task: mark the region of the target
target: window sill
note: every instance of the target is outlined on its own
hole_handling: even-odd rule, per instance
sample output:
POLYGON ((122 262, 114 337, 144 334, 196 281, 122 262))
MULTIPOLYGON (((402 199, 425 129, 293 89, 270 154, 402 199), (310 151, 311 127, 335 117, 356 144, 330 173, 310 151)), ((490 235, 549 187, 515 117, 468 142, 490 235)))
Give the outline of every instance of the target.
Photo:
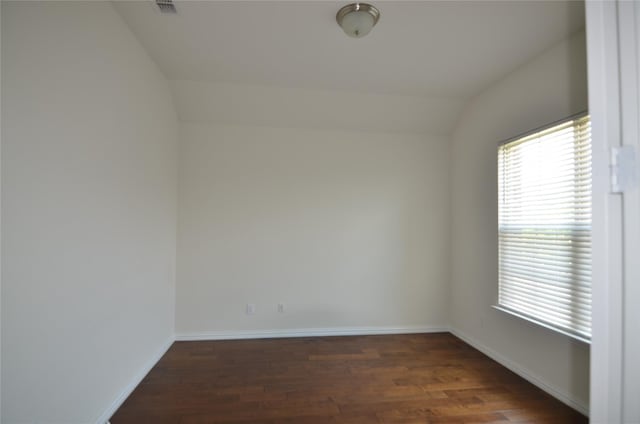
POLYGON ((563 330, 541 321, 505 307, 498 305, 492 305, 492 308, 505 313, 512 316, 522 319, 528 322, 545 328, 564 335, 570 338, 581 342, 587 344, 591 345, 591 341, 589 338, 571 333, 565 330, 563 330))

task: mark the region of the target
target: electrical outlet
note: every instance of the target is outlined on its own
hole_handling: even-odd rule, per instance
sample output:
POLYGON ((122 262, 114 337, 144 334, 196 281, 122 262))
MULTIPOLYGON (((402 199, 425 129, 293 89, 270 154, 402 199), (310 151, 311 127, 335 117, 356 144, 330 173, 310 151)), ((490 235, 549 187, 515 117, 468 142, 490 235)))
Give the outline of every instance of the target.
POLYGON ((246 306, 246 313, 247 315, 251 315, 255 314, 256 310, 256 308, 255 304, 248 303, 246 306))
POLYGON ((279 303, 277 306, 277 309, 279 313, 284 313, 285 311, 285 305, 283 303, 279 303))

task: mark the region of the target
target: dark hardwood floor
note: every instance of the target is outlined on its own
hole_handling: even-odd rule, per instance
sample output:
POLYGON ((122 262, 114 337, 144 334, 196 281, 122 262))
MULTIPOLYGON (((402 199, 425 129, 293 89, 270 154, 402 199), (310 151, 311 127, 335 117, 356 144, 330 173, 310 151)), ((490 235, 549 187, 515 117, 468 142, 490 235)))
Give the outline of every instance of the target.
POLYGON ((331 423, 357 424, 380 423, 476 423, 496 422, 541 423, 587 423, 586 418, 540 390, 449 333, 432 334, 273 339, 226 341, 176 342, 146 377, 111 419, 112 424, 137 423, 163 424, 246 423, 331 423))

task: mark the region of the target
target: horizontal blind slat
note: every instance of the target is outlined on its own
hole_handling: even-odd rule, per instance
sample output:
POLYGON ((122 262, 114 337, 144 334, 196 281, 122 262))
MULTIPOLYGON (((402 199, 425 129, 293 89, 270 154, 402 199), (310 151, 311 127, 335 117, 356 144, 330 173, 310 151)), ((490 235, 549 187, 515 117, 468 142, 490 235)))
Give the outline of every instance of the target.
POLYGON ((499 304, 574 334, 590 337, 591 307, 591 136, 589 116, 585 116, 561 123, 502 145, 498 149, 499 291, 499 304))

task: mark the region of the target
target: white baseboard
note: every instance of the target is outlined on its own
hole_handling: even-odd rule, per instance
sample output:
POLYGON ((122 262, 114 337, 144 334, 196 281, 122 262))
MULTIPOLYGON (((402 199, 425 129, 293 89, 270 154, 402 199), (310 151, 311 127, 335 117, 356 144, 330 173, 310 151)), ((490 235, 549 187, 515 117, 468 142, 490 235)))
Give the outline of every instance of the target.
POLYGON ((440 327, 432 326, 402 326, 400 327, 347 327, 325 328, 288 329, 266 330, 234 331, 222 331, 191 333, 184 333, 176 335, 176 341, 222 340, 247 339, 276 338, 308 337, 327 336, 371 335, 396 334, 432 333, 437 332, 448 332, 449 328, 444 326, 440 327))
POLYGON ((545 382, 534 373, 493 350, 464 333, 451 327, 449 331, 454 335, 518 375, 565 404, 575 409, 588 417, 589 415, 589 408, 582 402, 576 399, 564 391, 545 382))
POLYGON ((138 374, 134 376, 130 382, 112 403, 100 416, 95 422, 98 424, 108 424, 110 418, 118 409, 130 395, 161 358, 168 350, 174 342, 176 340, 172 337, 167 340, 156 353, 145 364, 138 374))

